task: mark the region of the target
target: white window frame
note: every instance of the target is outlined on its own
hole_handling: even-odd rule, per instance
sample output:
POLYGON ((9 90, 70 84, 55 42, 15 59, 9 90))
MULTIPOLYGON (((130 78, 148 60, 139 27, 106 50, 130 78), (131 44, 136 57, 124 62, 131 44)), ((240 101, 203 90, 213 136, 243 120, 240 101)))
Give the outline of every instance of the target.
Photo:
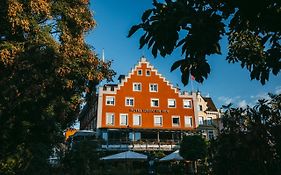
POLYGON ((106 125, 108 125, 113 126, 115 121, 113 120, 115 120, 115 116, 114 113, 106 113, 106 125), (111 117, 110 121, 109 118, 109 117, 111 117))
POLYGON ((176 108, 176 99, 168 99, 168 108, 176 108), (174 106, 170 106, 170 101, 173 101, 174 102, 174 106))
POLYGON ((204 125, 204 117, 203 116, 199 116, 198 119, 198 125, 204 125), (200 120, 201 119, 203 120, 200 120), (202 122, 201 123, 201 121, 202 121, 202 122))
POLYGON ((125 106, 129 106, 133 107, 134 105, 134 98, 132 97, 126 97, 125 100, 125 106), (131 101, 131 100, 132 100, 133 101, 131 101), (127 102, 128 102, 128 103, 127 104, 127 102), (132 105, 131 103, 132 102, 132 105))
POLYGON ((158 84, 156 83, 150 83, 149 86, 149 92, 158 92, 158 84), (156 86, 156 91, 155 89, 156 86))
POLYGON ((151 70, 147 69, 146 68, 146 76, 151 76, 151 70), (148 75, 147 73, 148 71, 149 73, 148 75))
POLYGON ((136 83, 133 83, 133 91, 139 92, 142 91, 142 84, 138 82, 134 82, 136 83), (135 87, 140 87, 136 89, 135 88, 135 87))
POLYGON ((212 121, 213 123, 212 118, 213 117, 207 117, 206 122, 207 125, 212 125, 212 121))
POLYGON ((159 107, 160 105, 159 99, 157 98, 151 98, 150 103, 151 107, 159 107), (153 101, 158 101, 158 106, 154 106, 153 103, 154 105, 153 101))
POLYGON ((172 126, 175 127, 179 127, 180 125, 180 116, 172 116, 172 126), (174 119, 178 118, 176 119, 178 119, 178 123, 174 123, 173 120, 174 119))
POLYGON ((141 114, 133 114, 133 126, 141 126, 142 118, 141 114), (135 118, 138 117, 138 120, 135 118), (137 122, 136 123, 136 121, 137 121, 137 122))
POLYGON ((183 108, 192 108, 192 104, 191 100, 187 99, 183 99, 183 108), (186 106, 185 104, 187 101, 190 105, 191 106, 186 106))
POLYGON ((107 106, 114 106, 115 104, 115 96, 106 96, 106 101, 105 102, 107 106), (111 104, 111 102, 112 102, 112 103, 111 104))
POLYGON ((193 123, 192 116, 185 116, 184 120, 185 124, 185 127, 192 127, 193 125, 193 123))
POLYGON ((161 115, 154 115, 154 126, 162 127, 163 125, 163 116, 161 115), (160 122, 157 121, 157 118, 161 119, 160 120, 160 122))
POLYGON ((142 71, 143 73, 142 69, 137 69, 137 74, 138 76, 142 76, 143 75, 142 71))
POLYGON ((120 126, 127 126, 128 124, 128 114, 126 113, 120 113, 120 126), (122 123, 122 117, 123 117, 126 116, 126 122, 124 123, 122 123))

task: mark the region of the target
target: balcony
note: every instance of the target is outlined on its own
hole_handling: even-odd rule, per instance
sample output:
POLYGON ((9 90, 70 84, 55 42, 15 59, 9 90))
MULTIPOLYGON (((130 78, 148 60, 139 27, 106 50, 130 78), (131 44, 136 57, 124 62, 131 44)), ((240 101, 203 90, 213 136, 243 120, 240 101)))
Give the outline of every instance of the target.
POLYGON ((112 140, 107 143, 103 143, 101 146, 101 149, 106 150, 118 151, 119 150, 126 150, 143 151, 154 151, 158 150, 165 151, 170 151, 174 150, 179 149, 179 141, 168 140, 159 142, 156 141, 158 140, 154 140, 136 141, 132 142, 134 141, 123 142, 119 140, 112 140))

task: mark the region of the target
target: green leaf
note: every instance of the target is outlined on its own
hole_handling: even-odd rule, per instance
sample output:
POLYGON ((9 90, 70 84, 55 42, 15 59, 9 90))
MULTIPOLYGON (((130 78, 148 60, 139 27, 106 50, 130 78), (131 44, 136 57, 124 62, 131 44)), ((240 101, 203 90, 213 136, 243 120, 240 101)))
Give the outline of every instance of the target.
POLYGON ((129 31, 129 33, 127 37, 131 37, 137 30, 141 28, 141 25, 133 25, 129 31))
POLYGON ((157 57, 157 53, 158 49, 157 47, 157 43, 155 42, 152 48, 152 53, 155 58, 157 57))
POLYGON ((153 10, 151 9, 146 10, 143 14, 142 17, 143 18, 141 18, 143 22, 147 20, 147 19, 150 15, 153 10))
POLYGON ((189 81, 189 72, 182 72, 181 80, 185 87, 188 83, 189 81))
POLYGON ((140 45, 139 49, 142 49, 143 47, 146 43, 145 41, 146 33, 145 34, 141 36, 140 41, 140 45))
POLYGON ((171 71, 170 69, 171 72, 178 68, 178 67, 182 65, 182 63, 186 60, 184 59, 180 60, 179 60, 173 63, 172 67, 171 65, 171 71))

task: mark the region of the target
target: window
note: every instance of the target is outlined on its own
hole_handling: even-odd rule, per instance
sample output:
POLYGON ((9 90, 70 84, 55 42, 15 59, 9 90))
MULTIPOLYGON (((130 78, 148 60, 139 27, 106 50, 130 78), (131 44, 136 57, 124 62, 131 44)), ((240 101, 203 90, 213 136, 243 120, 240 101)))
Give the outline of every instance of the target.
POLYGON ((128 114, 120 114, 120 125, 128 125, 128 114))
POLYGON ((176 107, 176 100, 174 99, 168 99, 168 107, 169 107, 173 108, 176 107))
POLYGON ((159 107, 159 99, 151 99, 151 107, 159 107))
POLYGON ((180 126, 180 117, 178 116, 172 116, 172 126, 180 126))
POLYGON ((108 133, 107 132, 103 132, 102 135, 102 139, 106 141, 108 140, 108 133))
POLYGON ((162 119, 162 115, 154 115, 154 126, 162 126, 163 122, 162 119))
POLYGON ((106 113, 106 125, 114 125, 114 114, 112 113, 106 113))
POLYGON ((158 84, 149 84, 150 88, 150 92, 158 92, 158 84))
POLYGON ((199 111, 203 111, 203 109, 202 105, 199 105, 198 108, 199 111))
POLYGON ((146 76, 150 76, 151 74, 150 70, 146 70, 146 76))
POLYGON ((214 138, 214 132, 212 131, 208 131, 208 137, 210 140, 214 138))
POLYGON ((133 91, 141 91, 141 83, 133 83, 133 91))
POLYGON ((125 106, 134 106, 134 98, 128 97, 126 97, 125 100, 125 106))
POLYGON ((141 115, 139 114, 133 114, 133 125, 136 126, 140 126, 141 124, 141 115))
POLYGON ((137 141, 141 139, 141 133, 139 132, 131 132, 130 131, 129 136, 130 141, 137 141))
POLYGON ((138 70, 137 71, 137 75, 141 76, 142 74, 142 70, 140 69, 138 70))
POLYGON ((207 125, 212 125, 212 117, 207 117, 207 125))
POLYGON ((184 99, 183 102, 183 107, 186 108, 191 108, 191 100, 184 99))
POLYGON ((185 116, 185 120, 184 118, 185 122, 185 126, 188 127, 192 127, 192 117, 190 116, 185 116))
POLYGON ((204 124, 204 120, 202 116, 199 116, 198 121, 199 125, 203 125, 204 124))
POLYGON ((115 103, 115 97, 113 96, 106 96, 106 105, 112 105, 112 107, 115 103))

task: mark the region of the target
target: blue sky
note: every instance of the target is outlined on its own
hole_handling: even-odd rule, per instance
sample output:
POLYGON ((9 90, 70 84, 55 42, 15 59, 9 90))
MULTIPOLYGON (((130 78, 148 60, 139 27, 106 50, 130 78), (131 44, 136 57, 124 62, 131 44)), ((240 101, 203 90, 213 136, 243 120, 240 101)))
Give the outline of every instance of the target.
POLYGON ((253 105, 257 99, 265 97, 268 92, 277 93, 281 93, 281 75, 275 76, 271 75, 268 83, 264 86, 255 80, 251 81, 248 71, 244 69, 241 69, 240 64, 230 64, 225 60, 227 52, 226 40, 225 38, 221 41, 222 45, 222 55, 215 55, 208 57, 208 61, 211 66, 211 72, 208 79, 202 84, 199 84, 194 81, 191 86, 191 83, 184 87, 181 82, 180 72, 178 71, 170 72, 171 65, 177 60, 182 58, 178 49, 170 56, 164 58, 160 57, 154 58, 148 49, 145 47, 141 50, 139 50, 139 37, 142 33, 140 31, 130 38, 126 37, 131 26, 140 22, 142 13, 147 9, 152 7, 152 0, 91 0, 91 9, 94 13, 94 18, 97 23, 97 27, 86 35, 86 41, 95 48, 95 52, 101 55, 103 47, 105 51, 105 58, 109 60, 113 60, 112 68, 117 72, 115 79, 116 80, 120 74, 127 74, 134 66, 143 54, 152 65, 174 85, 178 84, 182 91, 190 91, 199 89, 203 95, 212 97, 218 109, 222 105, 232 102, 238 106, 253 105))

